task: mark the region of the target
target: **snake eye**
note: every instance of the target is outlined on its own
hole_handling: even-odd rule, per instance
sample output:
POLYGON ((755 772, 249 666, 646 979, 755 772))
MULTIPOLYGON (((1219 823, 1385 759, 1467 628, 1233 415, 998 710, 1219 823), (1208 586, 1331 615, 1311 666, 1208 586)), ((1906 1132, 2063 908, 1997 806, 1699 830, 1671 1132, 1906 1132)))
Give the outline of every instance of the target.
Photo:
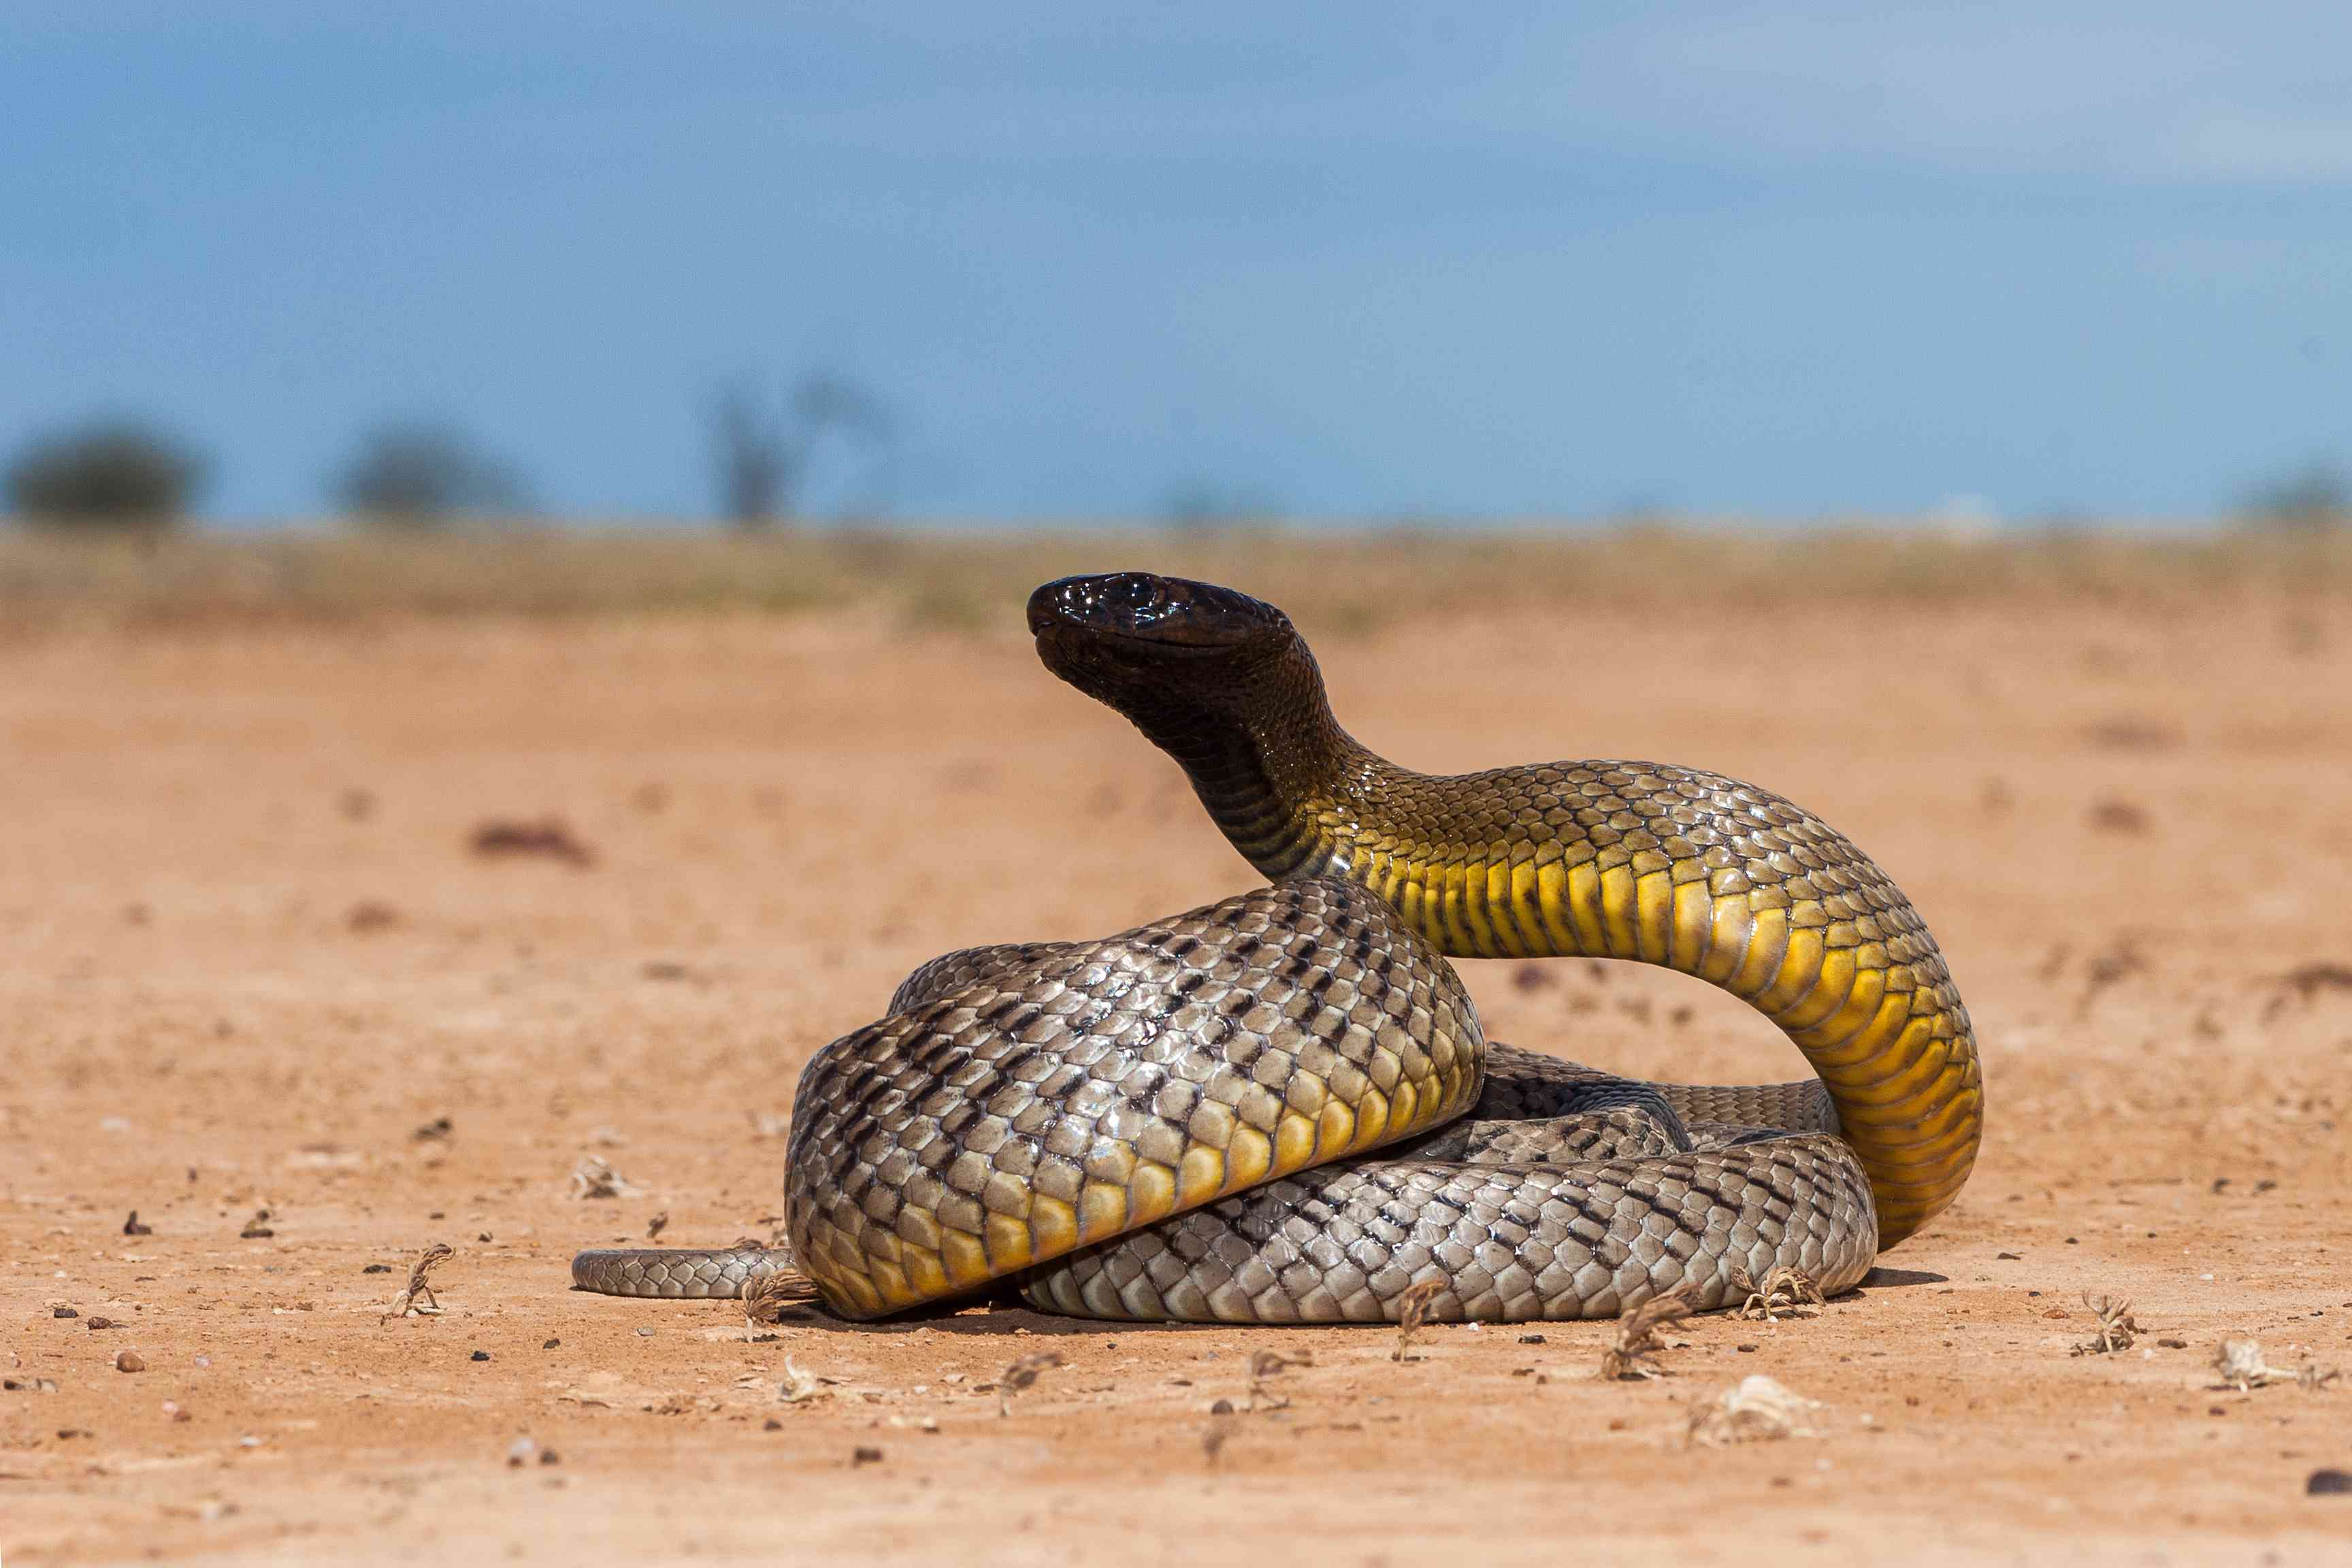
POLYGON ((1115 578, 1107 585, 1103 596, 1105 603, 1132 611, 1141 611, 1158 607, 1163 598, 1158 585, 1139 576, 1124 575, 1115 578))

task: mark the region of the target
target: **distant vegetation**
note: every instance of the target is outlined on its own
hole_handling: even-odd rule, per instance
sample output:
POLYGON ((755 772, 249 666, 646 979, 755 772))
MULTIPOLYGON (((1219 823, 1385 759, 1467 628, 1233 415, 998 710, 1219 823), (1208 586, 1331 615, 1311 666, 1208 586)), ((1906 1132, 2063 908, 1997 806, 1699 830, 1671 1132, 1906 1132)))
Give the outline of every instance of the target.
POLYGON ((462 430, 432 422, 410 422, 384 426, 367 435, 331 486, 345 510, 365 521, 394 527, 433 527, 456 518, 516 512, 527 504, 527 489, 509 466, 484 451, 462 430))
POLYGON ((176 522, 194 503, 206 471, 203 459, 185 445, 149 426, 130 419, 108 419, 34 437, 8 462, 5 480, 8 509, 34 525, 63 530, 152 529, 176 522))
POLYGON ((2341 469, 2328 462, 2316 462, 2294 474, 2255 489, 2242 510, 2246 519, 2268 527, 2306 530, 2339 527, 2352 521, 2352 489, 2341 469))
POLYGON ((767 396, 751 377, 739 378, 720 388, 709 405, 708 419, 719 515, 739 527, 759 530, 794 516, 816 460, 829 446, 854 449, 873 464, 887 459, 894 424, 880 401, 858 383, 836 374, 819 372, 803 376, 789 396, 779 401, 767 396))
POLYGON ((2297 532, 2255 530, 2171 536, 2088 531, 1962 537, 1889 525, 1769 534, 1696 526, 1545 533, 1445 529, 1304 534, 1246 525, 1220 530, 957 536, 843 530, 758 533, 715 530, 621 532, 533 529, 135 534, 121 548, 28 531, 0 532, 0 640, 56 626, 190 626, 261 622, 336 626, 400 617, 782 615, 852 610, 927 635, 1024 636, 1021 608, 1034 584, 1074 572, 1132 566, 1228 583, 1273 599, 1316 635, 1366 636, 1431 619, 1538 626, 1571 637, 1580 611, 1611 605, 1654 611, 1661 626, 1750 625, 1864 603, 1920 611, 1996 601, 2030 614, 2106 610, 2173 616, 2231 595, 2273 601, 2286 587, 2311 625, 2325 627, 2319 606, 2352 595, 2352 529, 2297 532))

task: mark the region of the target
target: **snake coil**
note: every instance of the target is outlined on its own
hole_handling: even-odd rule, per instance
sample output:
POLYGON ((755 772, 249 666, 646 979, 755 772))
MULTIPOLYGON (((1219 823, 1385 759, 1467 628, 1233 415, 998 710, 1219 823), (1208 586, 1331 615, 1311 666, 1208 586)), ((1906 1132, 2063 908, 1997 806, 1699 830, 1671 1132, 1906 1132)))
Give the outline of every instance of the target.
POLYGON ((908 977, 883 1018, 818 1051, 801 1078, 786 1163, 790 1249, 587 1251, 573 1261, 575 1285, 622 1295, 732 1296, 774 1268, 796 1265, 836 1312, 868 1319, 1013 1279, 1036 1306, 1097 1317, 1271 1321, 1393 1320, 1416 1285, 1437 1319, 1606 1318, 1677 1287, 1711 1309, 1785 1264, 1834 1293, 1953 1200, 1980 1141, 1982 1085, 1969 1022, 1930 932, 1883 870, 1820 819, 1758 787, 1689 769, 1632 762, 1563 763, 1434 777, 1397 767, 1339 727, 1310 650, 1281 611, 1226 588, 1138 573, 1048 583, 1030 598, 1027 619, 1046 668, 1122 713, 1181 766, 1219 828, 1273 885, 1097 942, 1015 944, 947 953, 908 977), (1721 986, 1772 1019, 1809 1058, 1815 1079, 1765 1087, 1646 1084, 1486 1041, 1448 957, 1615 957, 1669 966, 1721 986))

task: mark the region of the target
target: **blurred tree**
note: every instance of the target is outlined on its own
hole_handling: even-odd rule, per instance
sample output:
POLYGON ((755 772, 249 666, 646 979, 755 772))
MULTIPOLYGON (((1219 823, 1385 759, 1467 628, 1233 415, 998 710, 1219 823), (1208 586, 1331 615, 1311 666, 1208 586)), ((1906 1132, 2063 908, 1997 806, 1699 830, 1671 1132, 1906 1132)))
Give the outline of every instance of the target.
POLYGON ((432 527, 457 516, 512 512, 526 505, 527 490, 508 465, 484 452, 463 431, 433 423, 409 422, 384 426, 370 433, 334 481, 334 491, 348 510, 369 522, 398 527, 432 527))
POLYGON ((183 444, 151 427, 130 419, 107 419, 30 439, 6 468, 5 487, 10 510, 30 522, 61 529, 159 528, 175 522, 192 505, 205 477, 205 461, 183 444))
POLYGON ((760 528, 793 516, 814 458, 827 438, 861 442, 879 452, 890 441, 891 419, 880 402, 856 382, 833 373, 816 372, 804 376, 779 409, 746 377, 723 385, 711 401, 709 416, 719 505, 723 517, 745 528, 760 528))
POLYGON ((2248 520, 2263 526, 2306 529, 2323 529, 2336 526, 2352 518, 2352 490, 2341 470, 2331 463, 2319 461, 2284 478, 2257 488, 2251 495, 2243 511, 2248 520))

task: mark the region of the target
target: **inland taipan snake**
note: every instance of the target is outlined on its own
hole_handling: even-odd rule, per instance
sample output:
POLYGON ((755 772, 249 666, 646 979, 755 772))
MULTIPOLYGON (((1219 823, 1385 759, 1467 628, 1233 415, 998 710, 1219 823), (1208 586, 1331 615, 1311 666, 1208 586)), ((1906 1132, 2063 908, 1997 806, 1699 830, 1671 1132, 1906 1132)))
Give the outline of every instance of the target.
POLYGON ((1096 1317, 1276 1321, 1395 1320, 1408 1293, 1434 1319, 1606 1318, 1676 1288, 1713 1309, 1784 1264, 1835 1294, 1954 1199, 1979 1146, 1982 1092, 1971 1026, 1932 936, 1895 884, 1858 848, 1808 813, 1753 785, 1675 766, 1602 761, 1424 776, 1375 756, 1337 725, 1311 652, 1282 612, 1227 588, 1127 573, 1047 584, 1027 608, 1040 654, 1053 673, 1120 711, 1180 763, 1221 829, 1272 885, 1105 939, 969 949, 926 963, 899 988, 886 1016, 818 1051, 798 1084, 786 1174, 789 1249, 588 1251, 572 1265, 580 1287, 636 1296, 733 1296, 761 1273, 795 1266, 835 1312, 869 1319, 1013 1279, 1035 1306, 1096 1317), (1603 956, 1666 965, 1728 990, 1773 1020, 1806 1055, 1816 1080, 1738 1089, 1640 1083, 1483 1040, 1469 998, 1444 957, 1603 956))

